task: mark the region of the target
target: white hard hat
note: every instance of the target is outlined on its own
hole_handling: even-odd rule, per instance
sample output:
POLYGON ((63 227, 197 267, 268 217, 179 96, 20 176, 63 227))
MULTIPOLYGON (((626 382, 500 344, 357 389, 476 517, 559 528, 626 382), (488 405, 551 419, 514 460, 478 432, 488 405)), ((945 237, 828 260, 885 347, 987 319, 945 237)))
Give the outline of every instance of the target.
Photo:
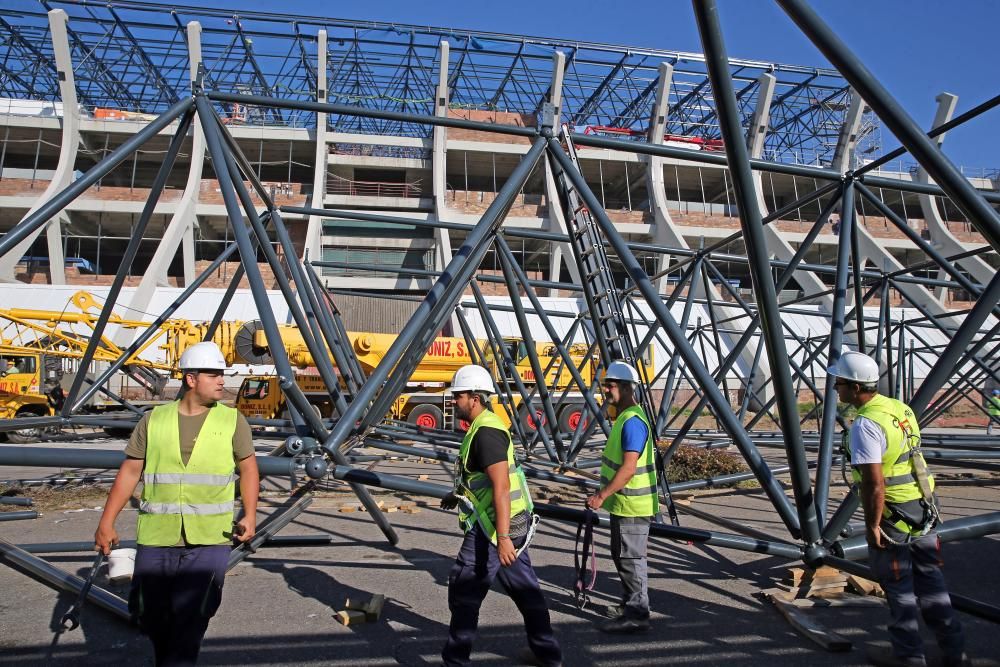
POLYGON ((638 384, 640 380, 638 372, 633 366, 623 361, 614 361, 608 365, 605 377, 606 380, 625 381, 638 384))
POLYGON ((494 393, 494 385, 492 376, 486 368, 476 365, 466 365, 457 370, 453 378, 451 388, 451 393, 456 393, 468 391, 489 393, 490 394, 494 393))
POLYGON ((831 375, 862 384, 872 384, 878 382, 880 375, 878 364, 869 356, 860 352, 850 351, 844 353, 836 363, 828 368, 827 372, 831 375))
POLYGON ((220 348, 213 342, 199 342, 186 349, 181 356, 179 366, 181 370, 225 370, 228 366, 220 348))

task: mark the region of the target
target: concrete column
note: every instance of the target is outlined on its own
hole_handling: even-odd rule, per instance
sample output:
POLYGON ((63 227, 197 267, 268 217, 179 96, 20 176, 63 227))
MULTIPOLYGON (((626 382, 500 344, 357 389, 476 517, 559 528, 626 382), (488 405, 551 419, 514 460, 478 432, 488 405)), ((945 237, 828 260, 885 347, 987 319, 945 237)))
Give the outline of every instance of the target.
MULTIPOLYGON (((948 256, 962 252, 968 248, 949 231, 933 197, 926 195, 918 195, 923 217, 928 227, 932 245, 944 255, 948 256)), ((995 275, 995 269, 979 257, 970 257, 956 263, 976 281, 984 285, 995 275)), ((947 122, 951 119, 957 104, 957 96, 946 92, 935 97, 938 105, 933 123, 935 127, 947 122)), ((916 173, 916 181, 922 183, 932 182, 926 171, 921 166, 916 173)), ((933 139, 941 147, 947 133, 942 133, 933 139)), ((940 287, 936 294, 939 299, 944 299, 944 289, 940 287)))
MULTIPOLYGON (((37 201, 25 217, 29 216, 71 183, 80 139, 80 111, 75 89, 75 82, 67 31, 68 15, 61 8, 48 12, 49 23, 63 109, 61 149, 59 159, 51 181, 37 201)), ((65 212, 59 212, 45 227, 48 245, 51 284, 65 284, 65 260, 62 247, 62 222, 68 222, 65 212)), ((15 282, 15 267, 41 233, 40 228, 0 258, 0 282, 15 282)))
MULTIPOLYGON (((136 312, 146 312, 158 286, 169 286, 167 271, 179 248, 183 245, 182 257, 185 283, 195 279, 194 229, 197 223, 196 210, 199 202, 205 150, 205 141, 201 124, 195 121, 192 125, 193 138, 189 172, 184 191, 174 213, 165 229, 161 240, 129 304, 129 308, 136 312)), ((202 30, 200 23, 192 21, 187 24, 187 33, 190 65, 189 74, 192 85, 195 80, 202 60, 200 35, 202 30)), ((118 345, 128 345, 137 333, 122 329, 115 334, 114 339, 118 345)))
MULTIPOLYGON (((556 181, 547 155, 544 162, 545 168, 545 188, 548 213, 547 230, 567 235, 567 225, 561 205, 556 181)), ((553 56, 553 67, 550 88, 549 102, 553 108, 553 125, 557 132, 561 121, 561 102, 565 63, 565 54, 557 50, 553 56)), ((569 243, 552 243, 549 259, 549 272, 550 280, 559 282, 564 259, 573 255, 569 243)), ((573 283, 580 284, 581 280, 575 262, 567 261, 566 266, 573 283)), ((549 290, 549 296, 555 296, 558 290, 549 290)))
POLYGON ((851 93, 851 102, 844 123, 841 128, 831 167, 845 174, 851 168, 850 162, 855 152, 860 125, 865 109, 865 104, 861 97, 852 88, 851 93))
MULTIPOLYGON (((432 180, 434 207, 437 220, 444 220, 447 216, 447 188, 446 184, 447 168, 447 128, 436 125, 433 129, 432 142, 432 180)), ((447 118, 450 93, 448 83, 450 51, 450 44, 443 39, 439 44, 439 75, 435 95, 435 116, 447 118)), ((452 249, 449 229, 435 229, 434 233, 436 250, 434 254, 434 269, 441 272, 452 261, 452 249)), ((449 321, 452 335, 459 335, 460 330, 457 315, 452 315, 449 321)))
MULTIPOLYGON (((650 205, 654 218, 653 239, 654 243, 682 248, 688 247, 686 241, 675 226, 669 211, 663 174, 665 159, 658 156, 647 156, 647 190, 650 195, 650 205)), ((669 108, 669 93, 672 81, 673 68, 671 64, 664 62, 659 65, 658 80, 649 128, 648 142, 653 145, 662 145, 665 140, 665 133, 669 108)), ((658 273, 663 271, 670 265, 671 255, 661 255, 657 267, 658 273)), ((658 291, 665 293, 668 286, 667 277, 663 276, 657 282, 658 291)))
MULTIPOLYGON (((311 204, 312 208, 324 208, 329 150, 327 143, 327 114, 323 112, 316 112, 316 126, 313 194, 311 204)), ((316 98, 318 102, 328 102, 327 79, 327 30, 320 30, 317 35, 317 83, 316 98)), ((308 220, 304 252, 312 260, 322 260, 323 219, 319 216, 309 216, 308 220)))
MULTIPOLYGON (((763 155, 769 123, 770 108, 773 100, 776 78, 768 72, 760 76, 757 104, 753 113, 747 139, 749 155, 753 159, 759 159, 763 155)), ((768 249, 776 258, 787 261, 793 257, 795 251, 774 225, 768 225, 764 227, 768 249)), ((811 272, 797 271, 794 277, 806 294, 814 294, 824 292, 828 287, 811 272)), ((762 216, 769 211, 763 191, 762 171, 753 171, 753 180, 756 197, 762 216)), ((822 303, 832 310, 832 297, 822 297, 822 303)))

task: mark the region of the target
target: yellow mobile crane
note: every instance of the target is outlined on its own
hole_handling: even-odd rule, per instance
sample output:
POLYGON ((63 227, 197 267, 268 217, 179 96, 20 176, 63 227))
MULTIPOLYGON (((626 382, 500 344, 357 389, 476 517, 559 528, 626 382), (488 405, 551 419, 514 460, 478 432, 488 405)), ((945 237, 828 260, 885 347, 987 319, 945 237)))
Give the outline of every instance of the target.
MULTIPOLYGON (((80 370, 79 363, 88 345, 102 305, 88 292, 81 291, 74 294, 63 311, 24 309, 0 309, 0 419, 53 415, 63 405, 63 378, 70 378, 80 371, 91 374, 118 359, 126 350, 114 343, 107 332, 101 339, 90 368, 80 370)), ((169 375, 176 373, 176 363, 185 348, 203 339, 208 325, 177 319, 167 321, 160 327, 161 333, 153 337, 128 359, 120 374, 115 377, 110 388, 116 394, 136 404, 164 401, 163 390, 169 375), (163 361, 142 358, 144 354, 153 349, 162 350, 163 361)), ((150 323, 111 315, 108 325, 111 332, 117 328, 145 330, 150 323)), ((122 409, 119 402, 97 395, 85 407, 90 413, 122 409)), ((18 443, 38 439, 38 429, 29 428, 7 432, 8 440, 18 443)), ((220 325, 216 338, 221 342, 234 340, 233 331, 239 329, 240 322, 220 325)))
MULTIPOLYGON (((428 428, 451 428, 464 426, 454 423, 450 394, 447 390, 456 369, 472 362, 465 339, 448 337, 435 338, 410 379, 405 392, 395 401, 389 417, 428 428)), ((244 381, 235 404, 245 415, 266 418, 282 418, 288 414, 275 376, 251 376, 244 381)), ((363 370, 368 374, 378 365, 397 337, 392 334, 347 332, 351 346, 363 370)), ((238 335, 237 355, 249 363, 260 364, 271 363, 267 340, 258 322, 247 322, 238 335)), ((330 417, 334 411, 331 399, 318 375, 304 373, 296 376, 297 383, 321 417, 330 417)), ((283 325, 278 329, 292 365, 302 369, 314 368, 314 361, 295 325, 283 325)), ((526 345, 522 339, 511 338, 503 340, 507 351, 516 364, 518 375, 530 391, 536 384, 526 345)), ((558 417, 560 430, 571 431, 578 427, 584 415, 582 393, 570 392, 558 417)), ((570 355, 586 383, 591 385, 596 367, 596 357, 587 357, 587 345, 577 344, 570 347, 570 355)), ((573 383, 571 374, 559 358, 549 371, 546 384, 557 398, 573 383)), ((538 404, 529 411, 522 406, 520 395, 514 393, 518 419, 527 431, 535 431, 538 420, 544 423, 544 414, 538 404)), ((495 358, 485 340, 476 342, 485 351, 487 367, 499 382, 503 382, 503 363, 495 358)), ((553 344, 537 344, 535 350, 544 369, 558 353, 553 344)), ((509 426, 510 418, 499 405, 493 405, 496 412, 509 426)), ((341 379, 342 388, 346 389, 346 383, 341 379)))

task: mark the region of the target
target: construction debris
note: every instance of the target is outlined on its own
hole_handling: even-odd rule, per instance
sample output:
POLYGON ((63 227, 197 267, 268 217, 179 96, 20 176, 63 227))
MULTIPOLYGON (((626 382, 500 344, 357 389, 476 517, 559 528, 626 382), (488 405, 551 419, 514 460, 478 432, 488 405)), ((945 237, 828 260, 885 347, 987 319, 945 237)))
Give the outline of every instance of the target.
POLYGON ((375 594, 368 601, 364 602, 353 600, 349 598, 345 600, 345 609, 336 612, 334 616, 336 620, 344 625, 358 625, 364 623, 372 623, 377 622, 380 618, 386 599, 383 594, 375 594))

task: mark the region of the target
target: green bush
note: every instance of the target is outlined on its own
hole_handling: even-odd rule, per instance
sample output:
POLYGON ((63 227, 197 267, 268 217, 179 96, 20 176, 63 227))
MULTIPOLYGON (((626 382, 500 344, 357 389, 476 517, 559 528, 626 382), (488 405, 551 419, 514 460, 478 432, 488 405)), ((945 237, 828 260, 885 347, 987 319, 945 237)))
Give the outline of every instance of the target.
POLYGON ((740 455, 719 449, 706 449, 681 445, 675 452, 667 467, 667 478, 670 483, 697 480, 750 471, 740 455))

